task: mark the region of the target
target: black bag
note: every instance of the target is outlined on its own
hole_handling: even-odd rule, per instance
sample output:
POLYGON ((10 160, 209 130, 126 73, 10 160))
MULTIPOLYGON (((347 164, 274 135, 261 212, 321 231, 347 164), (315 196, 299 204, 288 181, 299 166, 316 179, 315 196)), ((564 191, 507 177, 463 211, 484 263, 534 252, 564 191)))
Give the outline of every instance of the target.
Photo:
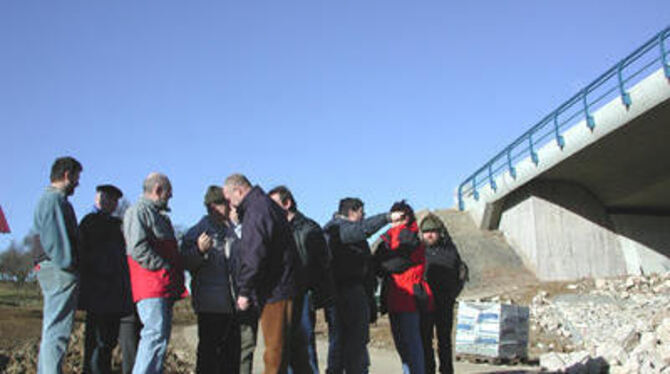
POLYGON ((413 289, 415 300, 417 305, 417 309, 418 309, 420 313, 427 313, 429 310, 429 296, 424 288, 422 283, 417 283, 413 285, 413 289))

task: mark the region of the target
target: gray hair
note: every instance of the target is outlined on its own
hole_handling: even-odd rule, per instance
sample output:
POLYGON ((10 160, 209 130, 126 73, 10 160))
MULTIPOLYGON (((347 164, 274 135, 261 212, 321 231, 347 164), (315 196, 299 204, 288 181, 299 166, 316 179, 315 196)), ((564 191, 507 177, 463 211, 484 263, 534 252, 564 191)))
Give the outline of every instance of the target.
POLYGON ((143 183, 143 189, 144 193, 150 193, 157 186, 166 186, 170 184, 170 182, 167 176, 163 174, 156 172, 151 172, 145 179, 143 183))
POLYGON ((247 178, 243 174, 235 173, 236 174, 232 174, 225 179, 224 183, 224 187, 229 187, 227 188, 236 187, 246 187, 251 188, 251 184, 247 178))

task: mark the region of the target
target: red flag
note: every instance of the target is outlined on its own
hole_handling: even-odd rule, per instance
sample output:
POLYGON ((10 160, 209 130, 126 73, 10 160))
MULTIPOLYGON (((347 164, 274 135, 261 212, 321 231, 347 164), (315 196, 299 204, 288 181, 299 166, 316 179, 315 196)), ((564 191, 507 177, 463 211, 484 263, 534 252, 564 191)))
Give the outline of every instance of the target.
POLYGON ((8 224, 6 220, 3 212, 1 206, 0 207, 0 233, 10 233, 10 229, 8 224))

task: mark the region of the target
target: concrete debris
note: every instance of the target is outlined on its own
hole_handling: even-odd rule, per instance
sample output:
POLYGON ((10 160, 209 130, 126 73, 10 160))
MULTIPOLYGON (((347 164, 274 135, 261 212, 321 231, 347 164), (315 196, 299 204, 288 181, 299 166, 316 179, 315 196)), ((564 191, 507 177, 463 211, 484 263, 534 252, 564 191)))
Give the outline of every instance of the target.
POLYGON ((554 351, 547 345, 537 344, 536 348, 544 348, 550 352, 540 355, 540 364, 545 370, 572 373, 670 373, 670 273, 632 276, 620 278, 585 280, 566 288, 576 292, 552 297, 544 291, 539 291, 530 304, 531 331, 570 340, 573 350, 569 352, 564 344, 562 353, 554 351))

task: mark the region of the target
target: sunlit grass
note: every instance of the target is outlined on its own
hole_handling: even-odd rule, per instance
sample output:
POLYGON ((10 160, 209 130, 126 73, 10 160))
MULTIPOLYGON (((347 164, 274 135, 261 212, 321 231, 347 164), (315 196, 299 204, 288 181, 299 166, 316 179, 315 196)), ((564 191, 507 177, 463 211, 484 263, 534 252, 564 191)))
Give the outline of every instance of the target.
POLYGON ((15 282, 3 281, 0 284, 0 305, 11 306, 39 306, 42 302, 41 293, 37 282, 27 282, 19 287, 15 282))

